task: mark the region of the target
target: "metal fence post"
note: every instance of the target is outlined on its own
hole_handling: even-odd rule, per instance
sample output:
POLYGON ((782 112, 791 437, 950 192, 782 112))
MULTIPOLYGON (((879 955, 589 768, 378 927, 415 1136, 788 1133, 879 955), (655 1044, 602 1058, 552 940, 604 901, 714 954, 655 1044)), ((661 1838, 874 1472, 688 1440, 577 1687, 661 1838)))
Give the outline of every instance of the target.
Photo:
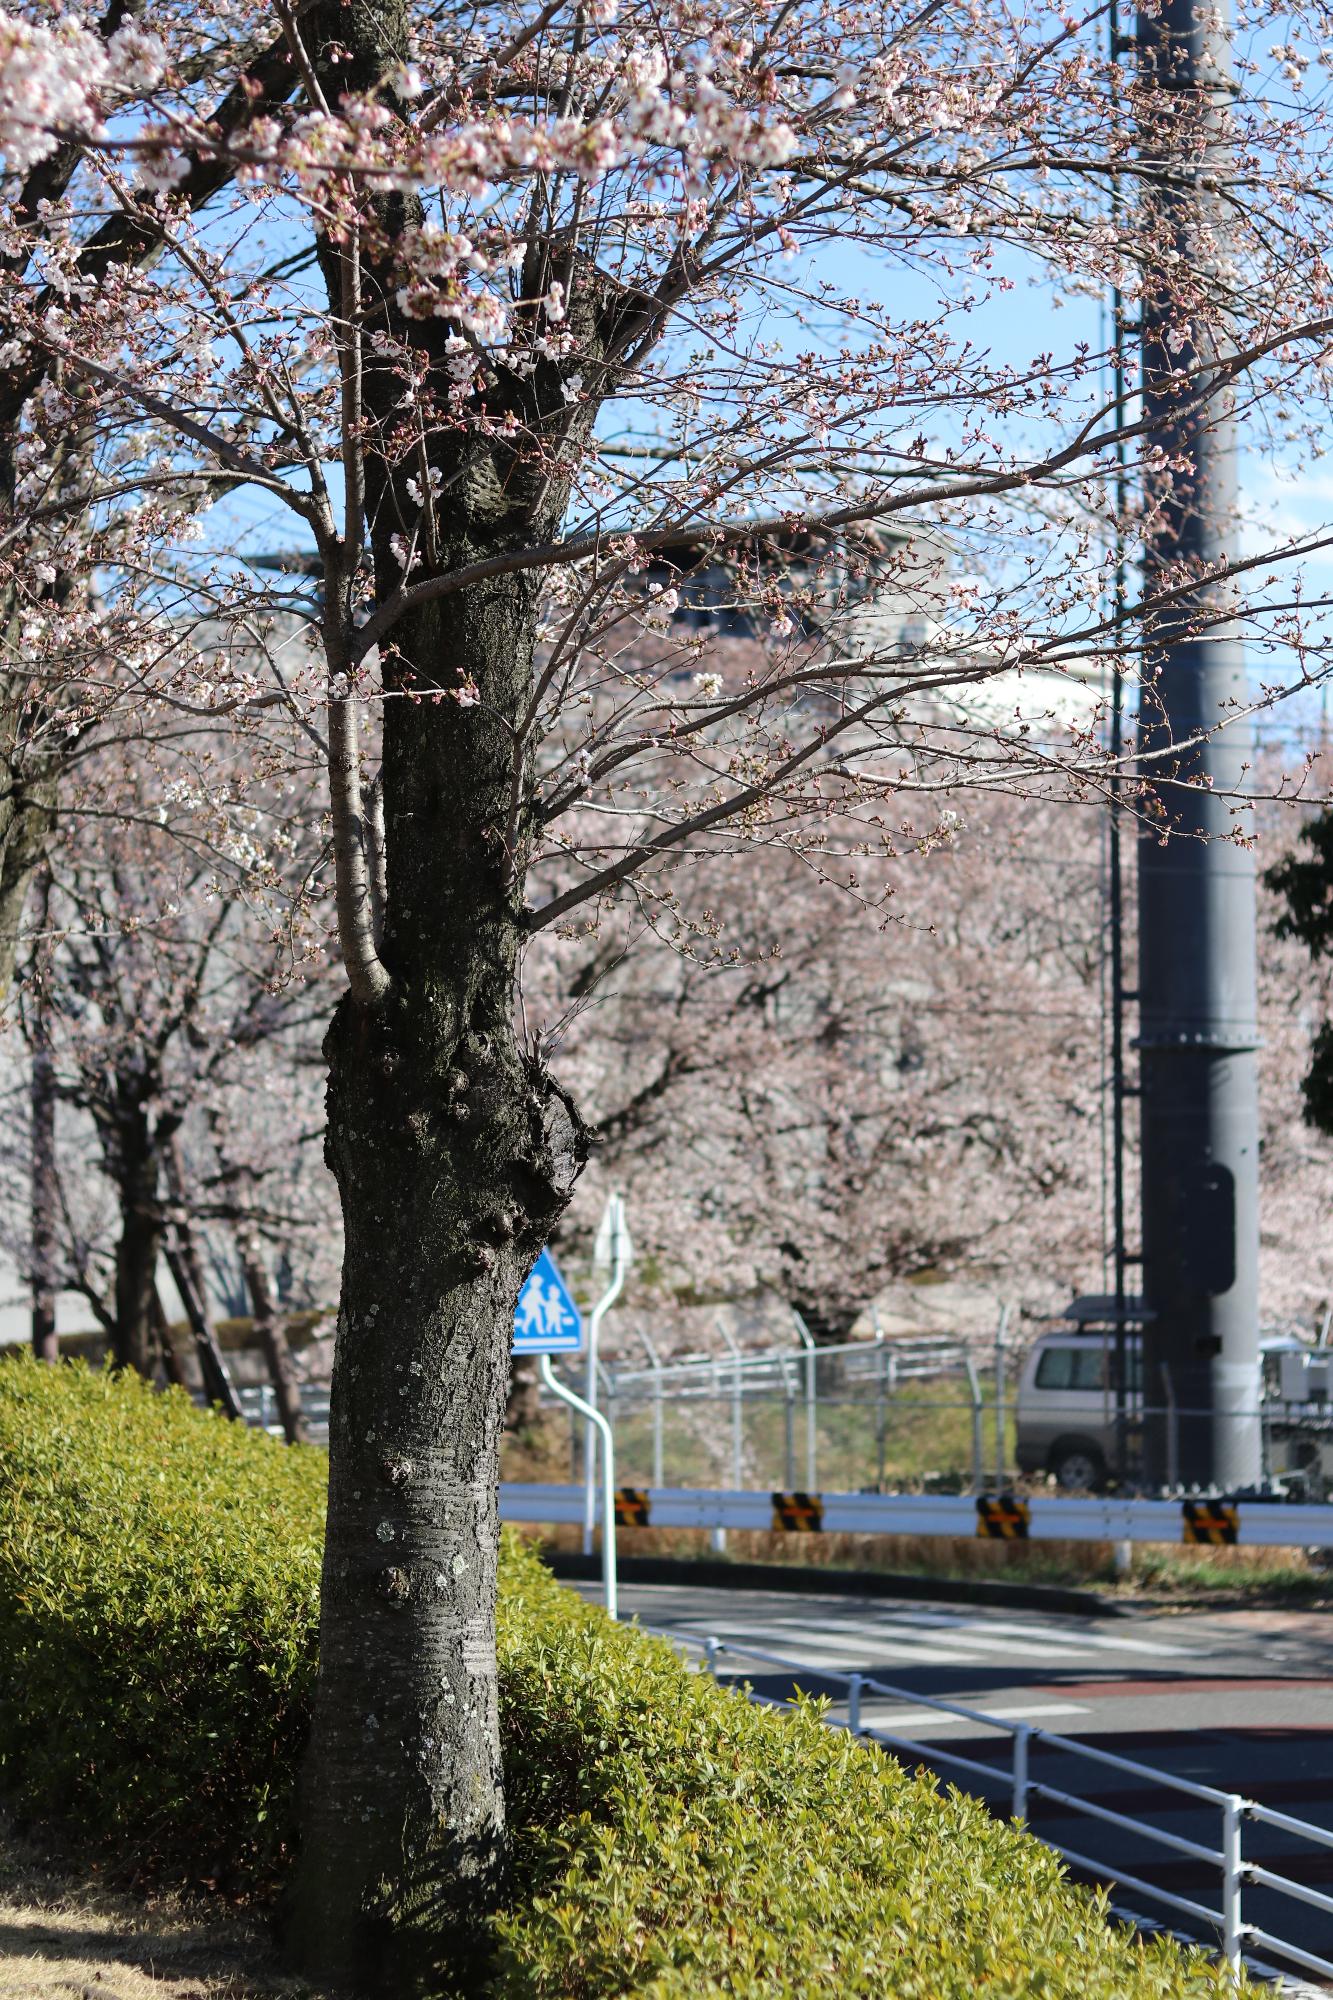
POLYGON ((1177 1406, 1169 1366, 1163 1361, 1161 1368, 1166 1408, 1166 1468, 1168 1489, 1173 1491, 1179 1486, 1179 1427, 1177 1406))
POLYGON ((806 1490, 810 1493, 818 1492, 817 1465, 817 1413, 816 1344, 799 1312, 793 1308, 792 1315, 796 1330, 805 1350, 807 1435, 806 1444, 806 1490))
POLYGON ((1006 1340, 1010 1310, 1007 1304, 1002 1307, 996 1333, 994 1354, 996 1403, 995 1408, 995 1473, 997 1486, 1003 1488, 1005 1481, 1005 1386, 1006 1340))
POLYGON ((653 1374, 653 1466, 652 1485, 659 1489, 665 1484, 663 1460, 664 1456, 663 1435, 664 1409, 661 1359, 655 1345, 641 1326, 638 1330, 640 1341, 648 1354, 653 1374))
POLYGON ((965 1354, 964 1362, 972 1405, 972 1424, 973 1490, 979 1494, 985 1485, 983 1409, 982 1392, 975 1364, 970 1354, 965 1354))
POLYGON ((732 1489, 739 1491, 743 1489, 742 1351, 721 1314, 715 1315, 715 1324, 732 1354, 732 1489))
POLYGON ((1234 1974, 1239 1973, 1244 1932, 1241 1908, 1243 1873, 1242 1848, 1242 1821, 1244 1802, 1239 1796, 1230 1795, 1222 1808, 1222 1837, 1223 1877, 1222 1884, 1223 1954, 1225 1961, 1234 1974))
POLYGON ((859 1735, 861 1731, 861 1703, 863 1683, 863 1676, 859 1673, 853 1673, 848 1678, 848 1695, 847 1699, 848 1719, 848 1728, 853 1735, 859 1735))
POLYGON ((784 1489, 788 1491, 794 1490, 796 1477, 795 1468, 794 1417, 795 1393, 795 1380, 785 1356, 780 1358, 784 1397, 784 1468, 783 1477, 784 1489))
POLYGON ((1013 1818, 1026 1820, 1028 1811, 1029 1775, 1029 1752, 1032 1729, 1030 1724, 1020 1723, 1015 1725, 1013 1739, 1011 1812, 1013 1818))
POLYGON ((718 1675, 718 1663, 721 1650, 721 1643, 716 1637, 707 1637, 704 1642, 705 1666, 708 1673, 716 1680, 718 1675))

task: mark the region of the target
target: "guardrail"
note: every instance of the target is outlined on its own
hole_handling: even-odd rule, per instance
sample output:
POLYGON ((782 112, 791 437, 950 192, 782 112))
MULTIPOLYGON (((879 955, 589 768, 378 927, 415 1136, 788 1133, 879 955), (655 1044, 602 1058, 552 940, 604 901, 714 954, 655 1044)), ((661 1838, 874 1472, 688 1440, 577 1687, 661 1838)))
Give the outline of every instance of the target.
MULTIPOLYGON (((1055 1733, 891 1684, 866 1674, 817 1668, 747 1645, 644 1627, 678 1646, 697 1646, 715 1679, 725 1656, 759 1662, 801 1680, 840 1684, 846 1688, 847 1719, 827 1717, 828 1724, 932 1764, 944 1762, 993 1787, 1006 1773, 938 1743, 928 1743, 862 1723, 861 1706, 867 1692, 938 1711, 1010 1735, 1012 1746, 1008 1781, 1011 1817, 1026 1821, 1031 1803, 1040 1798, 1219 1870, 1221 1907, 1216 1911, 1050 1838, 1044 1842, 1080 1871, 1162 1905, 1219 1934, 1221 1955, 1234 1971, 1245 1961, 1266 1974, 1273 1968, 1253 1958, 1246 1945, 1257 1945, 1311 1972, 1333 1979, 1333 1962, 1242 1919, 1242 1896, 1246 1884, 1261 1886, 1333 1915, 1333 1897, 1243 1858, 1243 1832, 1246 1821, 1264 1824, 1333 1850, 1333 1832, 1267 1808, 1254 1801, 1198 1783, 1055 1733), (1214 1849, 1031 1777, 1031 1747, 1039 1743, 1042 1748, 1085 1760, 1218 1808, 1221 1844, 1214 1849)), ((741 1689, 750 1699, 767 1702, 748 1687, 741 1689)), ((791 1706, 780 1699, 767 1705, 791 1706)))
MULTIPOLYGON (((783 1493, 711 1488, 618 1488, 615 1508, 621 1525, 709 1529, 721 1528, 952 1537, 979 1535, 998 1539, 1156 1542, 1235 1542, 1249 1546, 1333 1548, 1333 1504, 1300 1504, 1191 1496, 1169 1499, 1073 1498, 1061 1495, 906 1495, 851 1492, 783 1493)), ((502 1520, 549 1525, 584 1521, 584 1490, 581 1485, 506 1483, 499 1488, 502 1520)))

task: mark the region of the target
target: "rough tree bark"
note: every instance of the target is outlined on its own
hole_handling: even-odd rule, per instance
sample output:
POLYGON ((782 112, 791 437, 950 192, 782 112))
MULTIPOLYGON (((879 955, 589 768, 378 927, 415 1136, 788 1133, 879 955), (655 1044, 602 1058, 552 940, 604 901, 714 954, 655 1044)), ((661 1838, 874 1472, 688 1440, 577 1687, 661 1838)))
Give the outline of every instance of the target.
MULTIPOLYGON (((5 767, 0 783, 0 999, 9 991, 25 903, 31 882, 42 864, 55 819, 56 778, 53 763, 36 772, 23 770, 26 705, 7 684, 0 684, 0 755, 5 767)), ((30 752, 29 765, 37 761, 30 752)))
POLYGON ((332 1392, 329 1508, 323 1587, 319 1688, 305 1787, 302 1855, 292 1937, 298 1959, 316 1978, 399 1995, 440 1950, 465 1986, 470 1923, 494 1898, 504 1865, 494 1641, 498 1453, 517 1291, 571 1191, 586 1151, 583 1127, 557 1084, 520 1049, 513 1025, 513 990, 520 933, 518 892, 499 839, 510 787, 509 740, 495 714, 515 714, 529 681, 534 625, 529 587, 505 578, 491 589, 458 596, 402 634, 395 675, 430 690, 469 670, 483 691, 482 704, 389 702, 384 739, 388 905, 383 957, 392 985, 378 1000, 344 999, 329 1033, 328 1156, 341 1190, 346 1243, 332 1392))
MULTIPOLYGON (((442 410, 449 385, 449 322, 403 319, 395 245, 424 218, 416 199, 386 194, 319 252, 340 344, 346 516, 341 536, 325 531, 324 646, 330 672, 330 779, 342 951, 350 988, 329 1030, 327 1156, 339 1184, 346 1242, 331 1401, 329 1502, 322 1588, 320 1664, 288 1938, 294 1960, 317 1981, 384 1995, 477 1990, 480 1923, 503 1885, 504 1832, 495 1654, 498 1456, 517 1294, 586 1161, 587 1133, 569 1098, 515 1033, 515 997, 530 832, 521 807, 529 772, 538 582, 529 571, 495 575, 400 614, 378 652, 384 694, 381 767, 372 798, 363 795, 354 698, 343 694, 358 656, 356 574, 363 534, 370 541, 377 604, 391 605, 403 583, 394 541, 421 519, 407 482, 443 474, 422 552, 441 578, 555 532, 567 501, 558 466, 505 441, 505 431, 437 424, 419 450, 403 443, 403 374, 364 334, 382 327, 412 347, 442 410)), ((312 15, 312 60, 327 99, 349 89, 388 92, 411 49, 403 0, 356 0, 312 15)), ((527 440, 574 430, 556 366, 496 387, 527 440)), ((542 267, 523 280, 537 298, 554 275, 542 267)), ((592 317, 598 293, 590 281, 578 310, 592 317)))

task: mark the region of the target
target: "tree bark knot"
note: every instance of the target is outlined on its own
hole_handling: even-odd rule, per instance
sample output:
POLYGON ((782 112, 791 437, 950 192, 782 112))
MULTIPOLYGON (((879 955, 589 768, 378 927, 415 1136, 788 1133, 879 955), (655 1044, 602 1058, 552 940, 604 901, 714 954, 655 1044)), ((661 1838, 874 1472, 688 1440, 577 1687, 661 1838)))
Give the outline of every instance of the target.
POLYGON ((393 1608, 403 1608, 409 1603, 412 1593, 411 1577, 409 1571, 399 1566, 390 1566, 379 1572, 378 1587, 380 1596, 393 1608))

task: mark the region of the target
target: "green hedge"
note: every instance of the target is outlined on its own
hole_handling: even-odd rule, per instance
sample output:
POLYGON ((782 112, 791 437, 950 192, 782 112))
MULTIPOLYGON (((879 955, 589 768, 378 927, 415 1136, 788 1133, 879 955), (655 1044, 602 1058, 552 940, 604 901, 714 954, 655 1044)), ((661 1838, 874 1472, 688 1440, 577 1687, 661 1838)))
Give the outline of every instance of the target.
MULTIPOLYGON (((1068 1884, 1052 1854, 963 1796, 908 1776, 891 1760, 821 1726, 814 1708, 789 1718, 754 1707, 684 1668, 669 1647, 607 1622, 555 1583, 528 1550, 508 1539, 502 1564, 500 1655, 515 1896, 496 1922, 495 2000, 686 1999, 791 2000, 947 2000, 980 1993, 992 2000, 1148 2000, 1148 1996, 1220 1996, 1229 1990, 1219 1970, 1161 1940, 1144 1943, 1105 1924, 1099 1899, 1068 1884)), ((194 1410, 184 1397, 70 1366, 44 1371, 23 1357, 0 1366, 0 1774, 9 1802, 132 1855, 145 1867, 204 1879, 273 1876, 294 1840, 293 1788, 312 1685, 323 1467, 320 1452, 288 1449, 194 1410)))

